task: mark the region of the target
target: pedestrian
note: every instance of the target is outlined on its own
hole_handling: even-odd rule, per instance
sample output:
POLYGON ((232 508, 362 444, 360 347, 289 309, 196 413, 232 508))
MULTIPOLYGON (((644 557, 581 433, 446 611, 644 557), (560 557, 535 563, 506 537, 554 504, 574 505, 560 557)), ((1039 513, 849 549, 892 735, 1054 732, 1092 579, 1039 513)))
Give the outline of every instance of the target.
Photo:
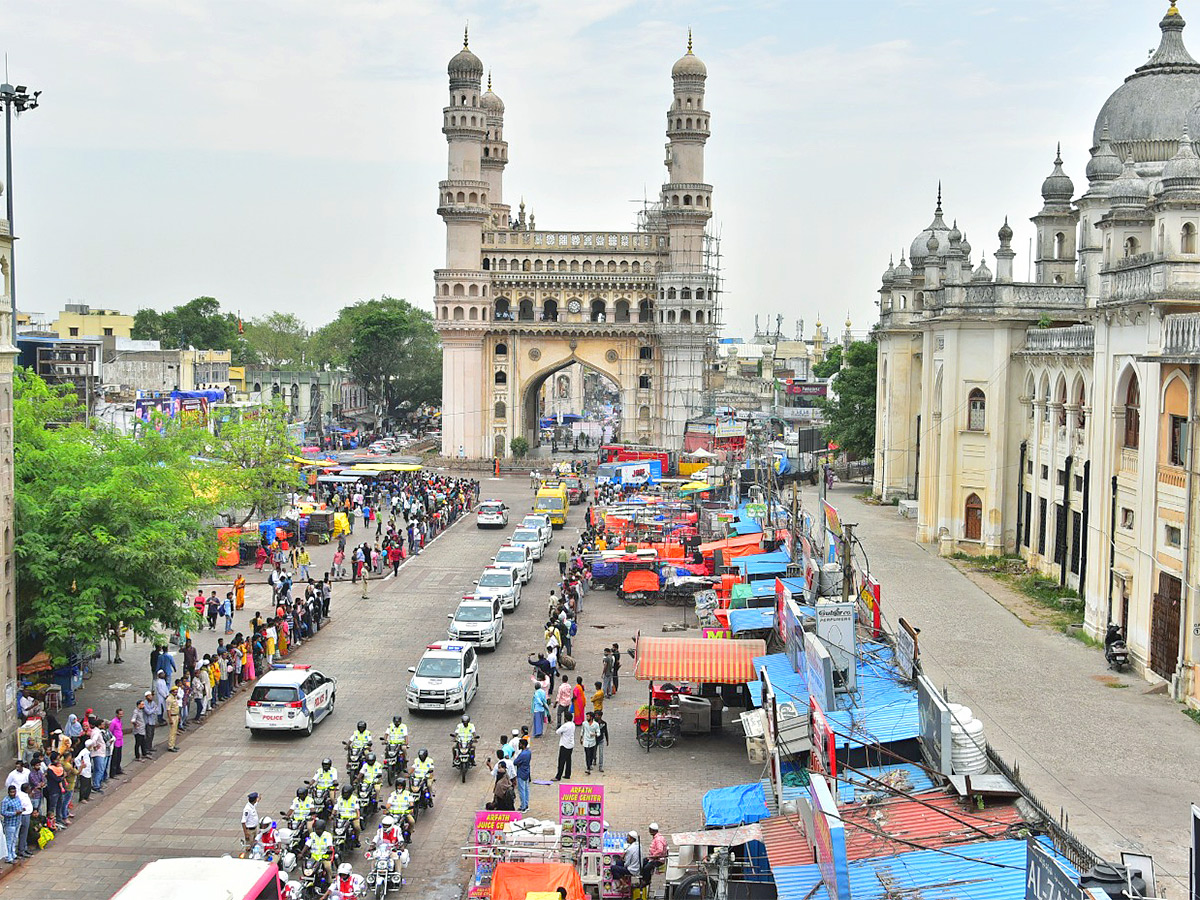
POLYGON ((195 670, 198 659, 198 652, 190 638, 186 639, 183 651, 184 672, 190 676, 195 670))
POLYGON ((233 592, 229 591, 222 603, 221 611, 225 618, 225 634, 233 634, 233 628, 234 600, 233 592))
POLYGON ((560 577, 565 577, 569 558, 569 553, 565 547, 565 545, 561 545, 557 555, 557 559, 560 573, 560 577))
POLYGON ((236 599, 236 609, 240 610, 244 607, 245 599, 246 578, 240 573, 235 579, 233 583, 236 599))
POLYGON ((210 630, 215 630, 219 611, 220 603, 214 589, 206 601, 206 617, 210 630))
POLYGON ((27 784, 29 780, 29 772, 23 759, 16 758, 13 771, 9 773, 6 779, 6 786, 21 786, 27 784))
POLYGON ((93 728, 85 743, 85 747, 90 757, 91 781, 91 792, 103 794, 102 786, 107 762, 105 743, 101 728, 97 726, 93 728))
POLYGON ((556 732, 559 737, 559 751, 557 772, 554 781, 562 781, 564 777, 569 780, 571 776, 572 753, 575 745, 575 727, 573 722, 569 719, 557 727, 556 732))
POLYGON ((362 599, 369 599, 369 592, 368 588, 369 580, 369 573, 364 566, 361 572, 362 590, 362 599))
POLYGON ((556 708, 556 730, 565 720, 573 722, 573 702, 574 692, 568 677, 564 675, 555 696, 556 708))
POLYGON ((181 716, 181 705, 178 691, 171 691, 167 697, 166 717, 168 728, 168 742, 167 746, 168 752, 177 752, 176 744, 181 716))
POLYGON ((91 761, 92 757, 86 747, 80 747, 74 758, 74 763, 77 770, 77 782, 79 790, 79 803, 88 803, 92 789, 92 779, 93 775, 91 761))
POLYGON ((533 737, 538 738, 542 737, 545 722, 551 714, 547 693, 540 682, 536 683, 531 704, 531 710, 533 722, 533 737))
POLYGON ((606 693, 603 688, 601 680, 595 683, 595 690, 591 697, 592 708, 593 712, 602 712, 606 693))
POLYGON ((244 848, 247 852, 253 848, 255 835, 259 826, 260 818, 256 807, 259 797, 258 792, 251 792, 248 796, 248 800, 243 810, 240 822, 243 834, 244 848))
POLYGON ((614 696, 618 693, 619 687, 619 672, 621 665, 619 644, 614 642, 612 646, 612 690, 610 696, 614 696))
POLYGON ((132 719, 133 732, 135 741, 134 760, 139 761, 147 758, 146 743, 146 725, 145 700, 138 700, 132 719))
POLYGON ((605 747, 609 742, 609 735, 607 723, 605 721, 602 712, 596 712, 593 717, 599 726, 600 731, 596 747, 598 768, 600 773, 604 773, 604 755, 605 747))
POLYGON ((580 676, 576 678, 576 684, 572 691, 573 723, 577 726, 582 725, 584 721, 586 701, 583 683, 583 678, 580 676))
POLYGON ((28 838, 34 807, 28 791, 28 784, 17 787, 17 796, 22 805, 22 811, 18 834, 17 857, 29 858, 33 855, 30 851, 28 845, 28 838))
POLYGON ((168 684, 172 681, 178 668, 172 654, 166 645, 160 646, 160 652, 158 660, 158 666, 164 673, 168 684))
POLYGON ((155 710, 158 717, 155 725, 165 725, 165 705, 167 696, 170 690, 164 669, 160 668, 159 672, 154 684, 154 690, 155 710))
POLYGON ((586 774, 590 775, 596 762, 596 750, 600 733, 600 727, 594 718, 594 712, 588 711, 581 729, 582 744, 584 749, 586 774))
POLYGON ((46 771, 46 782, 44 792, 46 803, 48 825, 53 830, 68 827, 64 815, 60 816, 60 807, 62 803, 62 795, 65 788, 66 775, 57 752, 51 751, 46 771))
POLYGON ((154 738, 159 712, 157 701, 152 693, 146 692, 143 705, 145 725, 145 746, 143 757, 147 758, 154 750, 154 738))
POLYGON ((122 762, 124 739, 123 709, 117 707, 114 717, 109 723, 108 730, 113 742, 110 756, 109 769, 109 777, 115 777, 123 774, 122 762))
POLYGON ((521 738, 518 751, 512 761, 516 770, 516 787, 518 798, 517 810, 523 812, 529 811, 529 793, 531 781, 531 760, 532 756, 527 738, 521 738))
POLYGON ((0 804, 0 819, 2 819, 6 846, 5 862, 15 863, 16 859, 20 827, 23 811, 23 805, 17 794, 17 785, 9 784, 6 790, 6 796, 0 804))

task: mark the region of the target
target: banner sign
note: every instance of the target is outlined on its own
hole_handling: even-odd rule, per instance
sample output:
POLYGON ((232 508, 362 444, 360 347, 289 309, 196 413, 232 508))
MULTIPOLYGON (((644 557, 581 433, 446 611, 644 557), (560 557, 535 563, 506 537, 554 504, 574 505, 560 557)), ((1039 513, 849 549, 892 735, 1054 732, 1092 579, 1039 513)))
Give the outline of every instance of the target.
POLYGON ((475 817, 473 847, 473 854, 475 866, 475 884, 489 883, 497 859, 492 849, 502 843, 504 829, 509 822, 519 820, 523 814, 513 811, 478 811, 475 817))
POLYGON ((562 847, 566 850, 576 849, 598 851, 602 850, 604 833, 604 786, 598 785, 559 784, 559 820, 562 827, 562 847))
POLYGON ((895 637, 895 660, 897 668, 901 677, 907 680, 913 679, 916 673, 915 667, 919 657, 918 636, 918 630, 913 628, 902 616, 898 621, 900 628, 895 637))
POLYGON ((836 748, 836 739, 825 715, 810 696, 810 741, 812 749, 812 768, 836 781, 837 773, 836 748))
POLYGON ((948 777, 952 774, 951 711, 935 685, 925 675, 917 675, 918 708, 920 737, 930 766, 948 777))
POLYGON ((702 638, 707 639, 730 639, 732 636, 729 629, 717 627, 702 627, 702 638))
POLYGON ((828 395, 828 384, 800 383, 792 382, 786 385, 786 394, 796 396, 825 397, 828 395))
POLYGON ((750 503, 746 505, 746 512, 749 517, 761 519, 765 517, 767 513, 767 508, 765 503, 750 503))
POLYGON ((865 579, 859 594, 859 598, 863 603, 868 617, 872 624, 873 633, 872 638, 878 640, 882 633, 882 625, 880 601, 880 595, 881 591, 879 582, 869 575, 865 579))
POLYGON ((1025 887, 1025 900, 1082 900, 1084 893, 1075 880, 1050 852, 1031 837, 1028 841, 1025 887))
POLYGON ((804 664, 809 696, 823 712, 835 709, 833 669, 832 658, 820 639, 813 632, 804 632, 804 664))
POLYGON ((826 529, 841 537, 842 529, 839 515, 836 509, 826 501, 822 499, 821 503, 825 516, 826 529))
POLYGON ((715 438, 719 440, 728 438, 745 437, 747 433, 747 424, 744 422, 731 421, 727 422, 717 422, 715 429, 715 438))
POLYGON ((814 817, 813 841, 815 845, 817 862, 830 900, 851 900, 844 827, 832 794, 823 777, 809 777, 809 791, 814 817))

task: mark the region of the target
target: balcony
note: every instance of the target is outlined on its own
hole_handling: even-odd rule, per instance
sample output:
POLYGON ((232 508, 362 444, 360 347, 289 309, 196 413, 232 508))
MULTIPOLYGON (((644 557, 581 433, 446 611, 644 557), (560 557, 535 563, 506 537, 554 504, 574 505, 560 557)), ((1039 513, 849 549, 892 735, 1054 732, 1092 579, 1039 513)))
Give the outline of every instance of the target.
POLYGON ((1200 313, 1187 313, 1185 314, 1170 314, 1164 317, 1163 338, 1163 354, 1175 356, 1200 356, 1200 313))
POLYGON ((1186 482, 1186 470, 1182 467, 1172 465, 1158 464, 1158 479, 1159 483, 1181 491, 1185 488, 1186 482))
POLYGON ((1136 473, 1138 469, 1138 450, 1135 448, 1122 448, 1120 454, 1120 471, 1123 473, 1136 473))
POLYGON ((1094 349, 1094 326, 1086 324, 1077 324, 1072 326, 1056 328, 1031 328, 1027 330, 1024 351, 1030 353, 1057 354, 1066 353, 1091 355, 1094 349))

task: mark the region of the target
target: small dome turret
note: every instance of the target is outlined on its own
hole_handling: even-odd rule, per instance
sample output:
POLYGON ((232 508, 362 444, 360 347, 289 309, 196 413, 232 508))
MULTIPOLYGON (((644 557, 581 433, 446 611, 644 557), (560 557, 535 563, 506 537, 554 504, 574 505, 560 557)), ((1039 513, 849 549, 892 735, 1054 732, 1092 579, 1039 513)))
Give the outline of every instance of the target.
POLYGON ((1114 208, 1122 208, 1131 209, 1144 207, 1148 201, 1149 193, 1149 185, 1138 175, 1132 154, 1126 160, 1122 174, 1112 185, 1109 192, 1109 203, 1114 208))
POLYGON ((1090 182, 1105 182, 1112 181, 1119 177, 1123 168, 1121 160, 1113 150, 1109 137, 1109 128, 1106 120, 1102 127, 1099 143, 1092 151, 1091 158, 1087 164, 1086 173, 1090 182))
POLYGON ((895 275, 894 258, 889 258, 889 265, 882 276, 882 282, 885 286, 894 283, 895 275))
POLYGON ((964 258, 969 258, 972 251, 972 248, 968 240, 965 232, 964 231, 960 247, 961 252, 964 258))
POLYGON ((971 283, 989 283, 993 281, 993 275, 982 258, 972 273, 971 278, 971 283))
POLYGON ((1011 243, 1014 233, 1010 226, 1006 217, 1003 224, 998 232, 998 237, 1002 245, 1006 245, 1011 243))
POLYGON ((689 27, 687 51, 672 67, 672 78, 707 78, 707 69, 704 63, 693 52, 692 32, 689 27))
POLYGON ((491 74, 489 70, 488 76, 487 89, 480 99, 480 106, 486 111, 495 115, 502 116, 505 110, 504 104, 500 97, 492 91, 492 87, 491 74))
POLYGON ((894 281, 895 285, 906 285, 911 284, 912 271, 905 261, 905 258, 902 252, 900 264, 895 268, 894 281))
POLYGON ((1162 176, 1162 188, 1164 192, 1182 190, 1194 191, 1200 188, 1200 160, 1195 151, 1185 125, 1179 144, 1179 148, 1175 155, 1165 164, 1162 176))
POLYGON ((1063 163, 1061 156, 1061 144, 1059 144, 1056 153, 1053 172, 1043 181, 1041 191, 1042 197, 1047 205, 1053 205, 1069 204, 1074 196, 1074 186, 1072 180, 1067 176, 1062 167, 1063 163))
POLYGON ((935 236, 939 237, 938 244, 943 255, 949 249, 948 228, 945 224, 943 219, 941 183, 938 184, 937 201, 932 222, 913 239, 909 249, 909 258, 913 266, 920 266, 924 264, 924 259, 929 253, 929 239, 935 236))
POLYGON ((463 47, 450 61, 447 68, 448 74, 451 79, 479 81, 483 75, 483 64, 479 59, 469 48, 469 35, 465 27, 463 47))

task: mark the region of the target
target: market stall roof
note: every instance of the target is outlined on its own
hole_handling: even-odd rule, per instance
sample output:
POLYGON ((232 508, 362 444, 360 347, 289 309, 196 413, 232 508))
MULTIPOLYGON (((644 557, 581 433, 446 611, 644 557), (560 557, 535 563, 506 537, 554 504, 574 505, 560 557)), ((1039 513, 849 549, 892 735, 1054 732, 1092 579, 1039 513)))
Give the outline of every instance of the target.
MULTIPOLYGON (((767 818, 771 815, 766 803, 765 790, 760 782, 714 789, 705 793, 702 802, 705 824, 709 827, 719 827, 750 824, 767 818)), ((713 641, 713 643, 725 643, 725 641, 713 641)))
POLYGON ((565 863, 543 862, 530 863, 508 862, 497 862, 492 877, 491 900, 525 900, 529 893, 541 891, 555 892, 559 885, 566 889, 568 900, 583 900, 586 896, 579 873, 573 865, 565 863))
POLYGON ((329 474, 327 475, 320 475, 317 479, 318 483, 356 483, 360 480, 358 476, 329 474))
POLYGON ((710 847, 736 846, 755 840, 762 840, 762 831, 759 825, 753 824, 724 829, 709 829, 695 832, 673 833, 670 840, 677 846, 685 846, 696 845, 710 847))
POLYGON ((762 534, 751 534, 738 536, 700 544, 699 549, 702 554, 710 555, 716 550, 726 550, 740 547, 757 546, 761 544, 762 534))
POLYGON ((635 678, 639 680, 729 684, 745 683, 757 678, 753 657, 765 655, 765 643, 762 639, 746 640, 717 640, 698 638, 675 638, 639 636, 636 645, 635 678))
POLYGON ((733 524, 733 528, 737 535, 744 536, 752 534, 761 535, 763 531, 762 527, 759 523, 752 520, 739 520, 733 524))
POLYGON ((747 609, 729 609, 729 623, 732 632, 735 636, 741 632, 773 628, 775 623, 775 610, 771 608, 751 608, 747 609))

